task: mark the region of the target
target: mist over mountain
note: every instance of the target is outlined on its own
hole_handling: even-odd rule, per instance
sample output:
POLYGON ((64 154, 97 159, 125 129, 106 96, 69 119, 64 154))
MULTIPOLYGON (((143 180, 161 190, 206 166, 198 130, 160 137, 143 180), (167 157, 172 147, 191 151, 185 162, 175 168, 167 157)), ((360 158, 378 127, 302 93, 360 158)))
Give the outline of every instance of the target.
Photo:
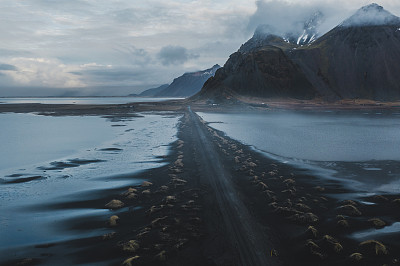
POLYGON ((381 6, 375 3, 368 5, 361 8, 353 15, 349 18, 342 22, 339 26, 342 27, 354 27, 375 26, 388 26, 390 25, 395 26, 400 24, 400 18, 394 15, 386 10, 381 6))
POLYGON ((303 34, 297 38, 289 39, 282 35, 272 34, 273 30, 270 26, 264 25, 259 26, 251 39, 240 47, 238 51, 230 56, 224 67, 217 71, 216 75, 207 82, 199 95, 216 95, 222 90, 243 95, 266 97, 287 97, 305 99, 316 97, 322 97, 328 100, 361 98, 388 101, 400 99, 400 63, 400 19, 376 4, 371 4, 360 9, 353 15, 324 35, 317 39, 317 26, 323 18, 322 14, 316 14, 309 22, 304 24, 303 34))
POLYGON ((302 45, 309 44, 315 41, 319 36, 319 32, 318 27, 324 21, 324 16, 322 12, 316 11, 314 13, 301 23, 302 24, 301 28, 296 27, 289 31, 282 31, 270 25, 266 24, 262 24, 257 27, 254 33, 253 37, 240 47, 239 52, 244 53, 256 48, 271 44, 271 36, 276 36, 282 38, 286 43, 291 44, 302 45))

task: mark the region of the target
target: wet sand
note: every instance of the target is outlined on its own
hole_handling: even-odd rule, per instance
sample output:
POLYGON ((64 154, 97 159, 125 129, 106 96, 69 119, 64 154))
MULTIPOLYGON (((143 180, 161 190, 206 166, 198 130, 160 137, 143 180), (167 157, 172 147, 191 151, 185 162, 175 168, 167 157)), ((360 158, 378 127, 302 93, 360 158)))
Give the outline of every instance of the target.
MULTIPOLYGON (((91 208, 111 208, 108 219, 89 217, 85 219, 65 221, 65 226, 75 230, 90 230, 107 227, 111 233, 100 236, 61 243, 52 243, 10 252, 5 265, 34 265, 38 264, 53 265, 69 265, 83 263, 94 263, 98 265, 296 265, 398 265, 400 257, 400 233, 378 234, 362 239, 351 237, 356 232, 387 228, 400 220, 400 195, 370 196, 357 201, 349 201, 337 195, 350 195, 353 191, 338 181, 318 179, 290 166, 268 159, 251 148, 227 137, 221 132, 214 130, 186 107, 176 102, 167 108, 184 114, 178 129, 178 141, 172 144, 172 151, 165 159, 168 165, 123 178, 132 179, 144 179, 150 182, 137 186, 100 191, 96 191, 62 204, 43 206, 48 209, 91 208)), ((76 113, 97 115, 104 111, 103 107, 85 107, 81 113, 77 107, 63 106, 58 114, 76 113)), ((122 111, 124 107, 118 106, 116 113, 107 110, 106 115, 133 115, 122 111)), ((35 109, 34 105, 17 108, 24 112, 35 109)), ((50 112, 51 107, 39 105, 40 112, 50 112)), ((157 105, 160 110, 166 107, 157 105)), ((147 104, 143 109, 150 108, 147 104)))

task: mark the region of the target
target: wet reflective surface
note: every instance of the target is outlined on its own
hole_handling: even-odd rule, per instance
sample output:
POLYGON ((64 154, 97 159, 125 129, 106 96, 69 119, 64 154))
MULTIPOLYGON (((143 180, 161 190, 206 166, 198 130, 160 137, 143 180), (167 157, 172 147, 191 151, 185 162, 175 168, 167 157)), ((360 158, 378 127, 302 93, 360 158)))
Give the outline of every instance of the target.
POLYGON ((73 98, 64 97, 60 98, 54 97, 48 98, 0 98, 0 104, 15 104, 30 103, 53 104, 124 104, 134 102, 154 102, 170 100, 175 99, 184 99, 182 98, 158 98, 136 97, 81 97, 73 98))
MULTIPOLYGON (((2 149, 0 149, 0 217, 0 249, 24 245, 38 244, 87 236, 88 232, 71 232, 60 226, 61 221, 80 216, 102 215, 107 217, 109 210, 89 209, 49 210, 39 208, 43 205, 68 202, 102 189, 108 189, 141 182, 142 180, 128 179, 130 175, 149 168, 158 167, 164 164, 161 158, 169 152, 169 143, 176 141, 176 127, 179 117, 174 115, 159 115, 148 113, 140 117, 115 122, 99 117, 54 117, 29 114, 0 114, 0 118, 2 149)), ((99 235, 104 232, 92 231, 89 235, 99 235)))
POLYGON ((365 191, 400 192, 400 113, 364 112, 287 112, 283 111, 260 114, 233 114, 199 113, 199 115, 213 127, 224 132, 230 137, 252 146, 259 151, 274 159, 305 169, 324 178, 336 178, 347 182, 351 185, 365 191))

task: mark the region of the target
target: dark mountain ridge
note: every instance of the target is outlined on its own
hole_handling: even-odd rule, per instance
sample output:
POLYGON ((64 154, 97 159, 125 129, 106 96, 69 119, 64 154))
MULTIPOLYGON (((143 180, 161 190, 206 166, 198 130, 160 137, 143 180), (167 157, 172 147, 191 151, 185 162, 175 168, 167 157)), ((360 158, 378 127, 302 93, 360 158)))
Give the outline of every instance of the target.
POLYGON ((137 95, 137 96, 142 97, 155 97, 153 96, 165 89, 170 85, 168 84, 164 84, 160 86, 155 88, 148 89, 137 95))
POLYGON ((217 64, 210 68, 202 71, 198 71, 189 73, 186 73, 179 77, 174 79, 172 83, 169 86, 154 94, 155 97, 189 97, 199 92, 203 86, 206 81, 211 77, 215 75, 215 72, 221 67, 217 64))
POLYGON ((304 45, 297 45, 281 37, 271 34, 265 34, 265 26, 262 32, 256 31, 254 35, 249 41, 242 45, 238 51, 230 56, 224 67, 217 71, 215 77, 206 82, 199 96, 220 94, 221 89, 242 95, 265 97, 286 97, 302 99, 307 99, 320 96, 328 100, 363 98, 367 99, 388 101, 400 99, 400 55, 400 19, 376 4, 371 4, 360 9, 355 14, 333 29, 310 44, 304 45))

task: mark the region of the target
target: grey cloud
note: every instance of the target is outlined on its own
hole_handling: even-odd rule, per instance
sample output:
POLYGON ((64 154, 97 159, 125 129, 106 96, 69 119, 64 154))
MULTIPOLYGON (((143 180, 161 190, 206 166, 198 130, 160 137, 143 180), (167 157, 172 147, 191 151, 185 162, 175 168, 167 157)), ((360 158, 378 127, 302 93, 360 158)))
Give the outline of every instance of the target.
POLYGON ((5 64, 0 64, 0 72, 1 70, 6 71, 16 71, 18 70, 17 67, 13 66, 15 65, 5 64))
POLYGON ((344 21, 341 25, 345 27, 355 26, 378 25, 391 24, 395 25, 399 25, 400 19, 389 12, 382 7, 374 3, 370 5, 366 6, 359 10, 352 16, 348 19, 344 21))
POLYGON ((146 65, 152 62, 152 58, 148 51, 144 49, 140 48, 136 48, 135 46, 132 45, 128 46, 122 46, 114 49, 121 54, 126 61, 133 65, 146 65))
POLYGON ((254 32, 258 26, 264 24, 269 26, 270 33, 282 36, 290 33, 297 34, 302 32, 304 27, 304 23, 311 17, 318 12, 323 13, 323 20, 318 29, 320 36, 340 23, 354 11, 354 10, 346 8, 337 3, 341 1, 330 2, 310 1, 291 2, 276 0, 267 1, 263 0, 256 1, 257 9, 256 11, 250 18, 246 29, 250 32, 254 32))
POLYGON ((125 67, 105 68, 88 69, 77 72, 72 73, 81 76, 88 84, 92 84, 94 86, 99 86, 106 85, 110 86, 115 85, 123 86, 144 84, 149 82, 153 82, 156 77, 157 73, 156 69, 149 67, 141 67, 129 66, 125 67))
POLYGON ((191 59, 196 58, 199 56, 197 55, 191 54, 186 48, 179 46, 166 46, 161 48, 160 52, 158 53, 158 57, 163 65, 176 65, 183 64, 191 59))
POLYGON ((85 74, 96 77, 97 81, 104 81, 108 82, 113 81, 120 82, 132 80, 139 74, 135 73, 130 70, 120 69, 109 69, 111 70, 103 69, 99 69, 97 70, 90 70, 83 72, 85 74))
POLYGON ((19 50, 15 50, 9 49, 0 48, 0 55, 3 57, 23 56, 28 56, 32 55, 32 53, 28 51, 19 50))

